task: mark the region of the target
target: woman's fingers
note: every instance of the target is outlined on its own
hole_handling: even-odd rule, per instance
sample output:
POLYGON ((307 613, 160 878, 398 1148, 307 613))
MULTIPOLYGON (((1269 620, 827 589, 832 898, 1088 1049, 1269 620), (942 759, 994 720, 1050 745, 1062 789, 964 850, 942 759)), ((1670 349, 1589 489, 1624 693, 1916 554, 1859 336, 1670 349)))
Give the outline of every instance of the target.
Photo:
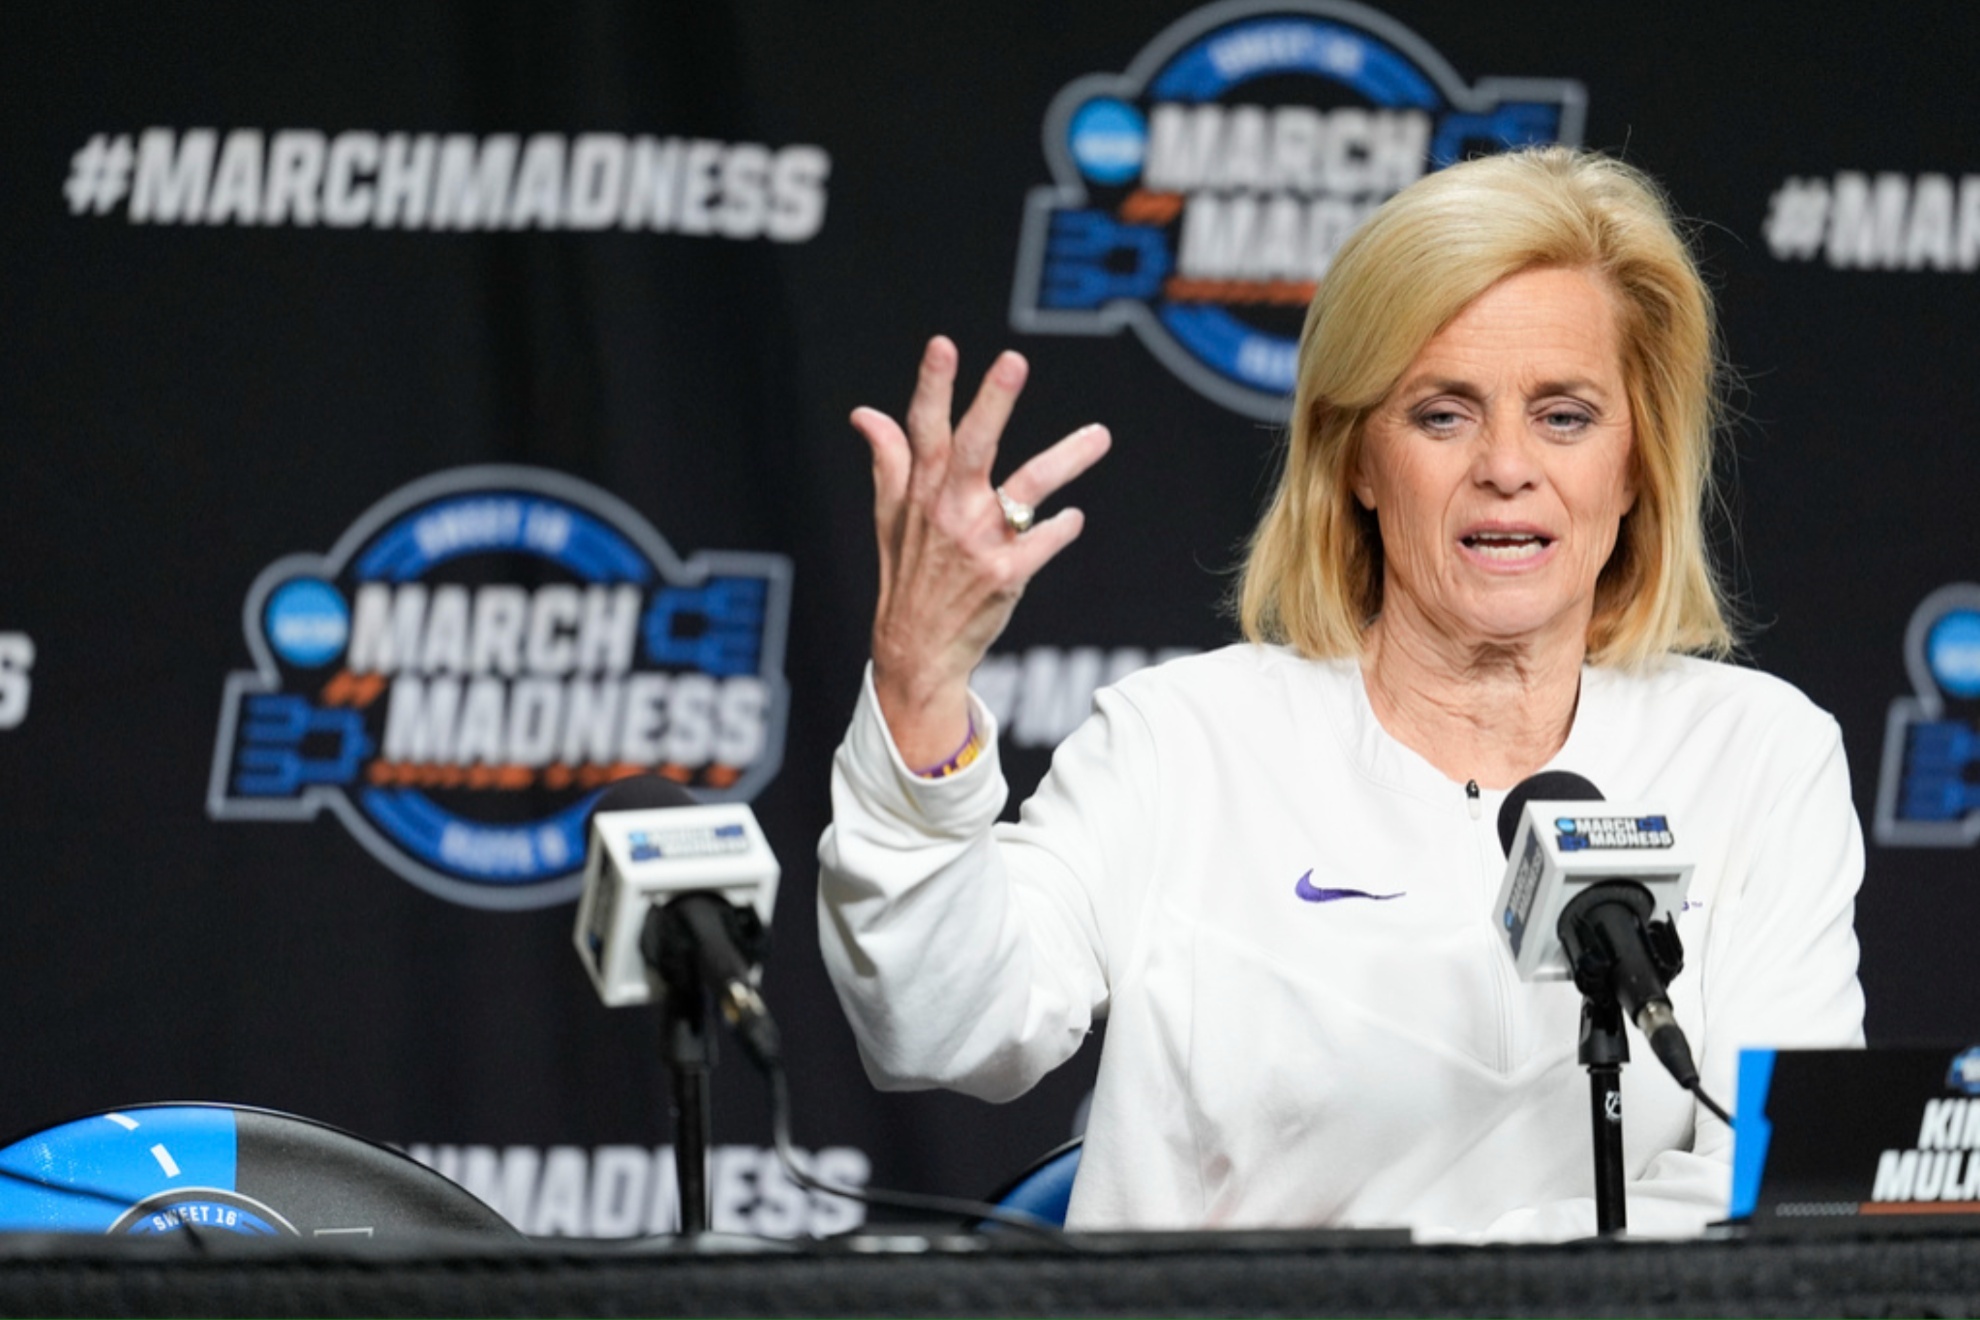
POLYGON ((969 482, 986 480, 996 455, 1000 439, 1028 376, 1028 363, 1020 354, 1007 350, 999 355, 986 372, 971 406, 957 425, 954 433, 952 481, 969 482))
MULTIPOLYGON (((1033 506, 1055 493, 1096 463, 1111 448, 1111 435, 1104 426, 1093 424, 1077 429, 1021 466, 1000 488, 1010 499, 1033 506)), ((1027 581, 1080 535, 1085 524, 1082 510, 1067 507, 1011 540, 1012 562, 1020 581, 1027 581)))
MULTIPOLYGON (((953 342, 937 335, 925 349, 904 425, 871 408, 855 409, 851 421, 872 449, 881 581, 872 637, 875 688, 898 748, 914 763, 950 752, 967 722, 966 680, 1005 625, 1027 582, 1082 532, 1083 513, 1068 508, 1014 536, 990 480, 1002 434, 1029 373, 1023 356, 1006 351, 992 363, 962 419, 951 425, 959 357, 953 342)), ((1077 430, 1020 467, 1004 485, 1011 499, 1034 506, 1057 492, 1100 458, 1112 443, 1106 430, 1096 425, 1077 430)))
MULTIPOLYGON (((1002 544, 1009 534, 988 477, 999 443, 1029 372, 1023 356, 1006 350, 991 364, 964 419, 951 430, 949 420, 959 356, 952 341, 937 335, 927 344, 904 427, 874 408, 856 408, 850 418, 871 449, 875 490, 875 521, 884 552, 903 553, 903 535, 919 541, 934 524, 950 529, 935 535, 959 549, 966 541, 975 543, 973 554, 999 554, 1019 586, 1081 533, 1084 515, 1069 509, 1038 523, 1011 544, 1002 544), (998 533, 981 541, 992 525, 998 533)), ((1033 506, 1042 503, 1097 462, 1111 448, 1111 433, 1097 423, 1078 429, 1020 466, 1001 486, 1013 501, 1033 506)))
POLYGON ((907 488, 907 470, 915 462, 900 424, 876 408, 864 408, 853 408, 851 423, 873 453, 873 491, 898 503, 907 488))
POLYGON ((1036 506, 1083 473, 1107 453, 1111 445, 1111 433, 1102 425, 1092 424, 1074 431, 1023 464, 1001 484, 1001 489, 1013 500, 1036 506))
POLYGON ((894 525, 905 499, 912 461, 908 439, 900 427, 892 418, 870 407, 859 407, 851 415, 851 423, 867 442, 871 451, 875 498, 875 520, 883 535, 894 525))
POLYGON ((959 357, 955 344, 946 337, 937 335, 928 342, 921 360, 915 388, 907 413, 905 429, 913 460, 910 481, 916 494, 930 493, 940 486, 946 474, 950 455, 953 388, 959 357))
POLYGON ((1067 508, 1034 525, 1031 530, 1016 538, 1012 550, 1020 581, 1027 582, 1081 534, 1084 524, 1084 513, 1076 508, 1067 508))

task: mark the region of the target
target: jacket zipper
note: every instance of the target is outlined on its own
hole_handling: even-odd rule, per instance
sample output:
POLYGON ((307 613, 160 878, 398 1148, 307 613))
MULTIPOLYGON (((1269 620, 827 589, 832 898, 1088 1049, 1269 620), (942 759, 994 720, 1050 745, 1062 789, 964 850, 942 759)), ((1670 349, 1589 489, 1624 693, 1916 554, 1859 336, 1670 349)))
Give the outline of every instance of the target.
MULTIPOLYGON (((1511 1020, 1512 998, 1508 961, 1495 946, 1488 953, 1491 962, 1495 1015, 1498 1037, 1497 1058, 1501 1074, 1510 1071, 1513 1048, 1513 1028, 1511 1020)), ((1474 844, 1478 851, 1485 903, 1490 904, 1496 896, 1500 879, 1491 875, 1490 858, 1493 851, 1479 835, 1480 829, 1495 830, 1496 824, 1485 825, 1481 789, 1475 779, 1469 779, 1464 786, 1467 810, 1473 823, 1474 844)), ((1487 940, 1496 943, 1497 935, 1489 927, 1486 932, 1487 940)), ((1487 908, 1487 921, 1493 916, 1487 908)))

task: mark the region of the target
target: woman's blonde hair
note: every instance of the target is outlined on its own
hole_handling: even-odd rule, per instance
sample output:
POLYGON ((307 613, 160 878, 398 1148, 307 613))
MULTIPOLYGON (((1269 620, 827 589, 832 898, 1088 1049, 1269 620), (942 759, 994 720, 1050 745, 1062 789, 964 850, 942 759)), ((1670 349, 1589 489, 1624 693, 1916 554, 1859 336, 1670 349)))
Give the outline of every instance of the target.
POLYGON ((1640 171, 1601 154, 1550 146, 1485 157, 1430 174, 1391 198, 1346 242, 1320 285, 1304 322, 1287 447, 1277 490, 1252 538, 1237 597, 1246 638, 1286 643, 1307 657, 1352 656, 1382 605, 1383 559, 1376 518, 1356 502, 1351 487, 1367 418, 1396 385, 1423 346, 1477 296, 1509 275, 1544 266, 1586 270, 1603 278, 1615 295, 1623 374, 1631 407, 1636 500, 1598 582, 1587 642, 1591 662, 1628 667, 1674 650, 1725 654, 1734 641, 1706 542, 1705 508, 1712 495, 1712 446, 1719 419, 1720 359, 1711 300, 1660 189, 1640 171))

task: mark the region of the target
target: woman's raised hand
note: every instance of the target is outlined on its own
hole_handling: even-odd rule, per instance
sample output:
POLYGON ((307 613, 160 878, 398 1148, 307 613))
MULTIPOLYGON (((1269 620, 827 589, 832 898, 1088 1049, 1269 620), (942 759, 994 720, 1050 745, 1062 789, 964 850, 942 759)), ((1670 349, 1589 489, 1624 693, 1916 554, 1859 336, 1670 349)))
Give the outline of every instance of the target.
MULTIPOLYGON (((856 408, 850 419, 871 447, 881 587, 872 637, 874 682, 881 709, 904 761, 916 768, 938 764, 961 746, 969 731, 967 680, 1003 629, 1028 580, 1083 530, 1082 512, 1069 507, 1021 532, 1010 524, 990 475, 1001 435, 1029 372, 1024 358, 1007 350, 993 362, 968 410, 952 425, 953 391, 958 365, 957 348, 940 335, 927 344, 904 427, 874 408, 856 408)), ((1007 499, 1024 506, 1039 505, 1103 456, 1112 442, 1106 428, 1091 424, 1071 433, 1018 468, 1000 486, 1007 499)))

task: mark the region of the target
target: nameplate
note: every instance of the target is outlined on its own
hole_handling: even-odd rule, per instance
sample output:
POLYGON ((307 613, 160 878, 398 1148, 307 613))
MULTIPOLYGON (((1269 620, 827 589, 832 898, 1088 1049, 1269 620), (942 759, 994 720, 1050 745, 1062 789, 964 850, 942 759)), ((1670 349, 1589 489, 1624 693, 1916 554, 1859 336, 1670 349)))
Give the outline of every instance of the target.
POLYGON ((1980 1212, 1980 1047, 1937 1049, 1813 1050, 1746 1050, 1740 1055, 1731 1218, 1769 1227, 1851 1220, 1897 1223, 1903 1218, 1970 1216, 1980 1212))

